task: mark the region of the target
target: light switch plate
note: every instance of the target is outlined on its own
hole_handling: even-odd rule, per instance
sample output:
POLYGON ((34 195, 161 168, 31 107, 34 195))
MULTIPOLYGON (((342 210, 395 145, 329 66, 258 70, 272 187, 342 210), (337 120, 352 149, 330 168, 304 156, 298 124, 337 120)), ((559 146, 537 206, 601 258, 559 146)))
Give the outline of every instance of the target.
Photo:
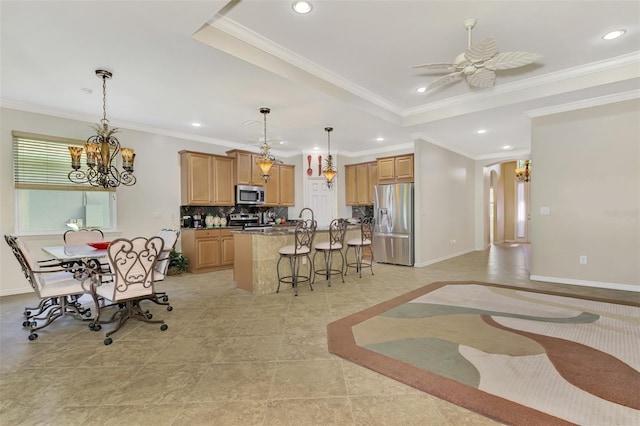
POLYGON ((540 210, 540 215, 550 215, 550 207, 541 207, 540 210))

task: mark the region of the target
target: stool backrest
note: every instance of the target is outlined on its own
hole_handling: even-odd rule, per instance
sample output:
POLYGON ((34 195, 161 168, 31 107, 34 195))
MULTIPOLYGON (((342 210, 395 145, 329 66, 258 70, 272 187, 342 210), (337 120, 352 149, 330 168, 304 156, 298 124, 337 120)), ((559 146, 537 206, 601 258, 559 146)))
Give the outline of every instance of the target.
POLYGON ((306 247, 310 251, 315 237, 317 226, 317 222, 311 218, 306 220, 299 220, 296 226, 295 233, 295 251, 299 252, 302 247, 306 247))
POLYGON ((347 220, 341 218, 339 219, 333 219, 329 226, 329 237, 330 249, 336 246, 336 248, 341 248, 344 242, 344 238, 346 233, 347 224, 348 224, 347 220))

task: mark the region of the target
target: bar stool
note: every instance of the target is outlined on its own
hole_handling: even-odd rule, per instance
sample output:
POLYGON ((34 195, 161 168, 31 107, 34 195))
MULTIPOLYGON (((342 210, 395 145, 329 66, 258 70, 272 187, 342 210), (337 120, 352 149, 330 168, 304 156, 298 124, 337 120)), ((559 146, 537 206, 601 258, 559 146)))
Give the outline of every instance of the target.
POLYGON ((329 241, 317 243, 314 247, 316 251, 313 258, 314 272, 313 282, 315 282, 315 275, 325 275, 329 288, 331 285, 331 276, 340 274, 343 284, 344 280, 343 272, 345 265, 345 260, 342 251, 347 224, 346 219, 333 219, 329 226, 329 241), (334 252, 340 253, 342 263, 340 269, 332 268, 332 260, 334 252), (322 252, 324 259, 324 268, 318 268, 316 262, 316 255, 322 252))
POLYGON ((346 264, 345 276, 348 271, 348 268, 355 268, 358 273, 360 278, 362 277, 362 268, 367 267, 371 269, 372 276, 374 275, 372 267, 373 261, 372 239, 373 235, 373 229, 374 225, 372 216, 362 219, 361 226, 361 234, 360 238, 351 239, 347 241, 347 248, 345 252, 345 258, 348 258, 349 249, 353 248, 355 251, 355 255, 356 261, 346 264), (363 249, 368 248, 370 255, 370 260, 367 262, 363 262, 363 249))
POLYGON ((315 235, 317 226, 317 222, 311 218, 307 220, 299 220, 295 230, 295 244, 282 247, 279 251, 280 257, 276 266, 278 278, 278 286, 276 291, 278 294, 281 283, 291 284, 294 290, 294 295, 298 297, 298 284, 308 282, 312 291, 313 289, 311 280, 312 264, 309 255, 315 235), (280 272, 280 263, 284 258, 289 260, 291 275, 282 276, 280 272), (309 275, 300 275, 300 267, 303 258, 306 258, 309 266, 309 275))

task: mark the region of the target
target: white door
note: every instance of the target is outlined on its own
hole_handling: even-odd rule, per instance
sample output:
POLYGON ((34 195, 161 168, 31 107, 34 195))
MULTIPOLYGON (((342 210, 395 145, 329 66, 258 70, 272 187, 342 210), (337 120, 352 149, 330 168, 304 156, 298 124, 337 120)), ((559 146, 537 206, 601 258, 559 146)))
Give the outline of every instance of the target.
POLYGON ((324 178, 309 178, 307 181, 307 201, 306 205, 314 211, 314 215, 317 222, 318 227, 327 227, 335 215, 335 199, 337 190, 334 185, 330 190, 327 186, 324 178))

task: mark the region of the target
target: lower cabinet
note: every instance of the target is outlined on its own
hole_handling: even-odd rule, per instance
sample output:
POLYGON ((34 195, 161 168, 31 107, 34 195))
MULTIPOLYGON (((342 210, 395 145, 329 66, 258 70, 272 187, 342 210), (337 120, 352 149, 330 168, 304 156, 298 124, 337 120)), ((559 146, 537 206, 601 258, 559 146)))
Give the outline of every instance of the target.
POLYGON ((234 238, 230 228, 223 229, 182 229, 182 251, 183 255, 189 258, 189 270, 193 273, 200 273, 232 268, 234 261, 234 238))

